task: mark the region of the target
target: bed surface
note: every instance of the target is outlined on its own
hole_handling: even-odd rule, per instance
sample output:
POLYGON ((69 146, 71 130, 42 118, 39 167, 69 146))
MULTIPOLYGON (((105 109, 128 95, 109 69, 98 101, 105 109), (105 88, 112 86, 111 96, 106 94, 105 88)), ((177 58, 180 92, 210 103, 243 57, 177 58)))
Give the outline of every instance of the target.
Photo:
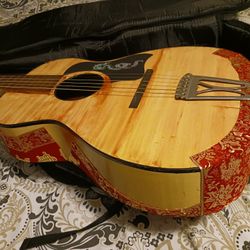
POLYGON ((102 0, 54 0, 50 1, 44 0, 14 0, 16 1, 10 0, 3 0, 5 1, 0 1, 0 26, 2 26, 10 24, 15 23, 24 19, 29 16, 50 10, 57 8, 73 5, 78 4, 82 4, 99 1, 104 1, 102 0))

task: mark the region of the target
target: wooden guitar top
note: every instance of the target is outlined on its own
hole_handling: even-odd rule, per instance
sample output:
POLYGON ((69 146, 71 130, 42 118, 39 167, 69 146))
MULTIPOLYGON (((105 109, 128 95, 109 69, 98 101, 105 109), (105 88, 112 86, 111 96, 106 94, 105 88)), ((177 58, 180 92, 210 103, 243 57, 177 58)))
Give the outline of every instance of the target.
MULTIPOLYGON (((65 124, 95 148, 116 158, 143 165, 164 168, 189 168, 194 167, 194 163, 190 160, 191 156, 209 148, 221 140, 233 128, 238 116, 240 103, 231 101, 179 101, 174 98, 175 90, 181 77, 188 72, 197 75, 215 76, 225 78, 238 79, 238 75, 227 59, 213 54, 216 49, 212 48, 203 48, 181 47, 147 52, 143 53, 152 55, 145 61, 145 71, 152 68, 153 72, 144 94, 137 108, 128 108, 135 92, 142 79, 122 81, 126 74, 136 74, 134 73, 126 73, 126 70, 115 70, 109 73, 119 77, 119 81, 111 82, 109 77, 95 70, 96 74, 104 76, 102 89, 87 98, 76 100, 60 100, 53 95, 53 88, 49 94, 16 93, 8 92, 0 98, 0 124, 13 124, 46 119, 56 120, 65 124)), ((59 59, 45 64, 33 70, 29 75, 63 75, 65 71, 73 65, 85 61, 78 59, 59 59)), ((83 69, 79 72, 71 73, 71 76, 87 72, 83 69)))

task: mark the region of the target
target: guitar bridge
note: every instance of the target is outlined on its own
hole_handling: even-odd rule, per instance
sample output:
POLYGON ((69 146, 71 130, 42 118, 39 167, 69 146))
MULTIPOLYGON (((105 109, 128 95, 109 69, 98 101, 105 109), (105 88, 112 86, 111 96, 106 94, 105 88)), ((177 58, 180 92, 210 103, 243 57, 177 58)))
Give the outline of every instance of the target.
POLYGON ((222 78, 202 76, 193 75, 189 73, 181 78, 177 87, 175 95, 175 100, 240 100, 238 101, 246 100, 250 100, 250 96, 246 91, 250 86, 250 82, 246 82, 238 80, 234 80, 222 78), (214 93, 217 92, 223 92, 237 94, 235 95, 209 95, 209 93, 214 93), (228 87, 222 86, 218 86, 214 83, 228 84, 228 87), (229 86, 233 84, 235 86, 229 86), (210 82, 214 84, 209 84, 210 82))

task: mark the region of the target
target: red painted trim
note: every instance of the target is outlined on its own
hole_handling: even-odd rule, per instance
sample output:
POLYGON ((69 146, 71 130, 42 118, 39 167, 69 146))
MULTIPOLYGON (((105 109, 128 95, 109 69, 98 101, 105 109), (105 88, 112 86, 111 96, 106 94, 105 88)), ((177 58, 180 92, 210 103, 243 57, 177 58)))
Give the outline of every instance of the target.
MULTIPOLYGON (((239 197, 245 186, 248 180, 250 169, 250 101, 242 101, 241 104, 238 119, 232 131, 220 142, 215 145, 211 148, 205 151, 195 155, 191 158, 204 170, 204 192, 203 196, 204 202, 204 214, 208 214, 220 211, 223 207, 239 197)), ((250 62, 241 55, 231 51, 220 49, 215 52, 216 55, 227 58, 239 75, 239 79, 250 82, 250 62)))

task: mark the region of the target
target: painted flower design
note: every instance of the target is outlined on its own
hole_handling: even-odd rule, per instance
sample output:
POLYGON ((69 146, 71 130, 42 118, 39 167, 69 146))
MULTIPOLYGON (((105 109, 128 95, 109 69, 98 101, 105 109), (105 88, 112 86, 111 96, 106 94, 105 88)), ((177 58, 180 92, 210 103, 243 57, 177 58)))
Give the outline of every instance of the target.
POLYGON ((234 187, 230 185, 226 185, 228 186, 222 186, 216 189, 215 191, 208 193, 209 197, 207 198, 207 202, 211 202, 210 208, 213 208, 219 206, 226 205, 227 201, 231 199, 232 197, 232 192, 234 187))
POLYGON ((228 164, 225 163, 221 165, 221 177, 222 179, 227 181, 231 179, 232 176, 239 174, 240 167, 241 161, 241 159, 236 159, 232 158, 228 164))
POLYGON ((231 197, 231 193, 233 189, 233 187, 229 185, 225 187, 222 187, 219 191, 217 195, 217 200, 221 203, 231 197))
POLYGON ((230 153, 234 153, 236 151, 243 151, 241 144, 244 139, 245 141, 245 138, 240 134, 236 132, 230 132, 220 143, 222 150, 228 149, 230 153))

